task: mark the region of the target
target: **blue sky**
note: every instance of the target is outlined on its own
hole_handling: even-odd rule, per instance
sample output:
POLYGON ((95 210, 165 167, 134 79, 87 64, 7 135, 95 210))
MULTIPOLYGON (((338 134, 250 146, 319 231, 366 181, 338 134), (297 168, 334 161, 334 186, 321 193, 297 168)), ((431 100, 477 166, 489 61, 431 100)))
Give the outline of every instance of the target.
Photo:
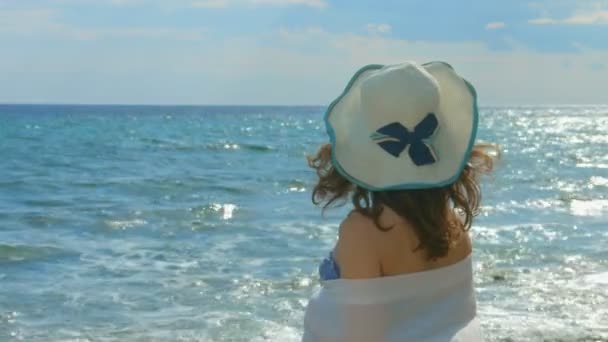
POLYGON ((327 0, 0 0, 0 102, 13 103, 240 104, 326 104, 339 93, 353 73, 361 66, 372 63, 395 63, 406 60, 444 60, 451 64, 477 87, 481 104, 553 104, 608 103, 608 1, 560 0, 464 0, 388 1, 327 0))

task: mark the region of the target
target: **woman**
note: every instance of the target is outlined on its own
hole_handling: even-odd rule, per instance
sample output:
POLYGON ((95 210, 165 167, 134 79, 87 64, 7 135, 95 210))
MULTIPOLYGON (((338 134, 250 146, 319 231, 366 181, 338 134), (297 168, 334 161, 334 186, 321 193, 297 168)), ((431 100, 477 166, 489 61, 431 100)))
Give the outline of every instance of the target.
POLYGON ((480 194, 477 176, 492 170, 492 160, 488 153, 489 146, 475 145, 478 116, 475 89, 446 63, 436 62, 420 65, 408 62, 396 65, 369 65, 357 72, 347 86, 343 94, 330 105, 325 117, 330 143, 322 146, 317 155, 308 161, 320 177, 313 191, 313 204, 324 204, 324 208, 350 198, 354 208, 340 225, 338 241, 334 249, 320 265, 321 288, 313 297, 307 307, 303 341, 480 341, 472 276, 471 243, 468 231, 479 208, 480 194))

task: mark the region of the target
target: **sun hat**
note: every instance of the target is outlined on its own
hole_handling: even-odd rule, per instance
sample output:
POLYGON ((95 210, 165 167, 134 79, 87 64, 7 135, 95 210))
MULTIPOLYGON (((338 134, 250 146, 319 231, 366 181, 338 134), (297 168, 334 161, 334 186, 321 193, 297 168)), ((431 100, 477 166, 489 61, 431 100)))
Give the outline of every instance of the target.
POLYGON ((459 76, 449 64, 442 62, 432 62, 420 65, 414 62, 406 62, 395 65, 368 65, 356 72, 341 95, 330 104, 325 115, 325 123, 332 147, 332 164, 341 174, 353 183, 372 191, 433 188, 448 185, 457 180, 468 161, 475 139, 478 122, 476 91, 471 84, 459 76))

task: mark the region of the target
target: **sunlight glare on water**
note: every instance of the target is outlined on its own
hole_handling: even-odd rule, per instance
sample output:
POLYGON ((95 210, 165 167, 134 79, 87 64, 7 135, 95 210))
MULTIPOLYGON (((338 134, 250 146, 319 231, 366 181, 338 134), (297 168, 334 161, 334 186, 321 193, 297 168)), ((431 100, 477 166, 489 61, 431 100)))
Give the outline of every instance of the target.
MULTIPOLYGON (((308 298, 318 284, 317 265, 334 245, 339 221, 347 213, 345 208, 322 213, 309 202, 315 174, 307 168, 305 157, 327 140, 320 107, 10 106, 0 106, 0 285, 0 341, 299 341, 303 315, 308 298)), ((479 134, 480 140, 499 143, 503 154, 494 174, 483 180, 483 211, 472 228, 478 307, 487 341, 608 341, 608 137, 608 106, 525 107, 482 107, 479 134)))

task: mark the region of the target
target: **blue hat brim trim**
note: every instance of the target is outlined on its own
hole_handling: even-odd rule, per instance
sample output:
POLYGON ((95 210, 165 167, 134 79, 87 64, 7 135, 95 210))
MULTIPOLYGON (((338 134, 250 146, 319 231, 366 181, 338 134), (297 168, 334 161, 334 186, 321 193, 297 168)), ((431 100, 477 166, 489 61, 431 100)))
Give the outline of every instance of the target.
MULTIPOLYGON (((473 125, 466 153, 457 172, 450 178, 437 182, 404 183, 386 187, 376 187, 365 183, 353 177, 344 170, 337 160, 335 155, 336 151, 335 146, 336 139, 334 130, 329 121, 329 117, 335 107, 348 92, 360 76, 367 71, 380 69, 385 66, 377 63, 365 66, 357 71, 353 76, 339 97, 332 101, 325 113, 324 120, 332 149, 331 153, 332 163, 338 172, 352 183, 365 189, 373 191, 381 191, 400 190, 415 189, 436 188, 446 186, 451 184, 458 180, 468 161, 475 143, 475 138, 477 134, 479 117, 477 101, 477 93, 473 85, 465 79, 462 78, 473 97, 473 125)), ((434 61, 423 64, 422 66, 426 66, 435 63, 441 63, 453 70, 452 66, 447 63, 439 61, 434 61)))

